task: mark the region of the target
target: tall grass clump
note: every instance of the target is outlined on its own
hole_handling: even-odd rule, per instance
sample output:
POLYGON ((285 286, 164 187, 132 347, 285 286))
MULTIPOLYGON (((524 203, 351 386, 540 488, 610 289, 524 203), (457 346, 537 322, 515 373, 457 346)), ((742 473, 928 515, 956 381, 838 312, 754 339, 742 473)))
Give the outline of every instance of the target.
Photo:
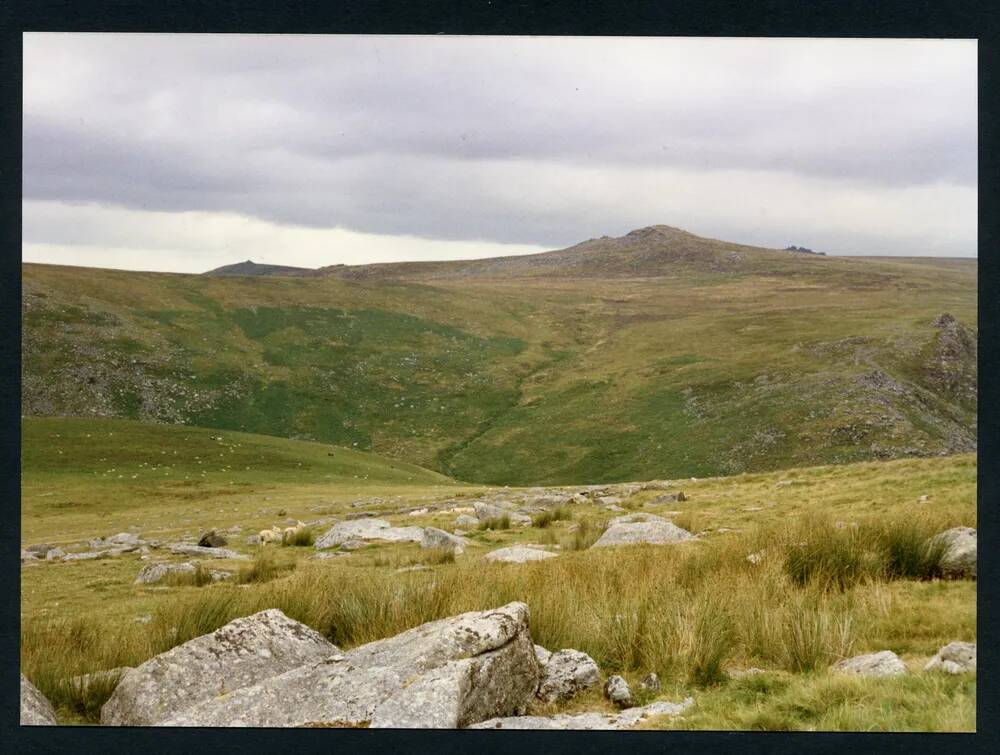
POLYGON ((506 513, 498 517, 489 518, 480 522, 478 526, 478 530, 506 530, 511 528, 511 520, 509 514, 506 513))
POLYGON ((885 568, 886 576, 891 579, 918 579, 923 580, 939 578, 943 575, 942 561, 948 549, 947 543, 933 536, 939 531, 924 519, 910 519, 892 522, 881 528, 878 533, 885 556, 885 568))
POLYGON ((881 558, 867 532, 858 527, 836 527, 830 523, 829 519, 821 516, 807 516, 796 534, 799 540, 789 545, 785 561, 786 572, 793 582, 801 587, 814 581, 827 589, 845 590, 865 580, 879 575, 881 571, 881 558))
POLYGON ((730 618, 722 605, 713 598, 706 596, 696 603, 692 622, 688 663, 688 679, 690 683, 702 687, 717 685, 726 679, 724 664, 732 652, 734 645, 734 634, 730 618))
POLYGON ((848 613, 838 615, 831 607, 815 596, 788 595, 788 600, 781 610, 781 662, 788 670, 796 672, 808 672, 828 665, 835 659, 848 656, 854 642, 854 622, 848 613))
POLYGON ((315 536, 311 528, 305 527, 283 532, 282 545, 292 547, 311 547, 315 541, 315 536))
POLYGON ((607 523, 603 521, 597 521, 590 519, 582 519, 578 523, 576 528, 568 540, 564 543, 564 547, 569 550, 580 551, 588 549, 597 541, 607 528, 607 523))
POLYGON ((267 548, 260 548, 248 566, 242 566, 237 573, 236 580, 238 584, 261 583, 267 582, 280 576, 284 573, 295 568, 295 562, 279 563, 272 550, 267 548))
POLYGON ((166 584, 172 586, 190 586, 201 587, 213 582, 211 572, 203 567, 201 563, 196 563, 193 572, 173 572, 166 574, 162 581, 166 584))
POLYGON ((556 521, 572 519, 572 513, 568 507, 560 506, 555 508, 546 510, 535 515, 532 519, 532 526, 538 528, 546 528, 556 521))

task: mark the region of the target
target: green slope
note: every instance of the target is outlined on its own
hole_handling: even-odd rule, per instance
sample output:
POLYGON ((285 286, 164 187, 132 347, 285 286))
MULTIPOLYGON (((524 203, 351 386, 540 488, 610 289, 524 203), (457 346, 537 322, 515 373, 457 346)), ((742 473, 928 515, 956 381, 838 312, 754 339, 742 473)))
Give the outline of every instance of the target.
POLYGON ((656 231, 622 239, 596 240, 553 255, 566 264, 529 260, 523 277, 512 277, 511 261, 470 269, 467 263, 441 264, 420 280, 261 277, 223 278, 24 265, 23 414, 121 417, 324 441, 403 459, 463 480, 504 484, 533 484, 729 474, 804 465, 969 451, 975 448, 976 377, 976 263, 820 258, 733 245, 656 231), (936 321, 946 311, 956 320, 936 321))

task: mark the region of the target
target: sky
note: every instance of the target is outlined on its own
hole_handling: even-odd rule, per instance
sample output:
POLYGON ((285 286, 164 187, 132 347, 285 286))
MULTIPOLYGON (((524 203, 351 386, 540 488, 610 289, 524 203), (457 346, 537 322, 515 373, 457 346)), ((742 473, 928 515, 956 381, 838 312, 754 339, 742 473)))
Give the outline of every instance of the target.
POLYGON ((792 244, 836 254, 975 256, 977 239, 977 52, 975 40, 943 40, 67 34, 37 33, 24 35, 23 256, 24 261, 192 273, 243 260, 310 267, 390 261, 470 258, 538 252, 660 223, 728 241, 782 248, 792 244))

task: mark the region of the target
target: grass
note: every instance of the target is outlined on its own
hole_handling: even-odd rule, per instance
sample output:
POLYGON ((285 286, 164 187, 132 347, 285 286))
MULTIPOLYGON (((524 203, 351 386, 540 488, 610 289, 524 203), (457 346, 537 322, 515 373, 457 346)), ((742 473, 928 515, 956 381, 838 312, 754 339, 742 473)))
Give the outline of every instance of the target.
POLYGON ((537 514, 532 517, 532 526, 538 528, 546 528, 556 521, 572 520, 573 516, 569 508, 565 506, 559 506, 544 511, 537 514))
POLYGON ((511 519, 509 514, 504 514, 498 517, 491 517, 481 521, 478 526, 478 529, 483 531, 490 530, 508 530, 511 526, 511 519))
POLYGON ((275 555, 273 550, 267 547, 260 547, 249 565, 242 566, 237 573, 235 581, 239 584, 264 583, 277 578, 289 571, 294 570, 296 562, 279 562, 275 555))
POLYGON ((313 545, 315 541, 315 535, 311 528, 307 527, 293 529, 292 533, 287 531, 283 533, 282 545, 289 547, 309 547, 313 545))
MULTIPOLYGON (((914 264, 901 260, 780 260, 778 273, 749 263, 760 254, 741 249, 746 266, 724 271, 671 267, 672 275, 617 280, 611 297, 605 280, 564 278, 520 281, 349 282, 333 279, 226 279, 34 265, 24 265, 24 415, 113 416, 316 440, 408 460, 458 479, 514 485, 696 477, 969 450, 975 437, 975 396, 936 382, 934 352, 940 332, 929 324, 940 312, 951 311, 967 328, 977 327, 975 264, 914 264), (876 368, 901 386, 894 391, 863 380, 876 368)), ((954 366, 966 389, 975 375, 975 358, 966 353, 954 366)))
MULTIPOLYGON (((755 666, 811 686, 825 684, 827 666, 844 656, 883 649, 895 650, 915 671, 947 641, 976 639, 976 582, 916 577, 911 569, 887 565, 907 562, 891 533, 939 531, 955 525, 975 525, 975 458, 954 457, 803 469, 683 482, 688 507, 704 522, 700 540, 675 546, 586 549, 603 532, 605 512, 594 503, 576 504, 568 527, 494 529, 472 532, 473 545, 462 556, 421 549, 414 543, 373 545, 342 557, 314 562, 312 548, 263 548, 252 563, 218 561, 218 568, 254 573, 259 581, 141 586, 132 584, 141 562, 131 556, 88 562, 42 564, 22 569, 22 670, 55 702, 61 722, 93 722, 102 693, 67 690, 63 681, 70 676, 137 663, 179 643, 211 631, 235 617, 273 606, 313 627, 344 648, 379 639, 432 619, 520 599, 530 604, 533 640, 551 649, 575 647, 594 656, 605 674, 623 673, 634 687, 649 670, 660 675, 668 700, 693 694, 705 706, 736 684, 725 678, 725 669, 755 666), (837 585, 817 569, 805 581, 795 578, 785 565, 802 542, 807 552, 822 554, 833 536, 876 556, 872 568, 837 585), (493 564, 481 560, 489 548, 548 539, 563 546, 558 558, 523 565, 493 564), (433 567, 400 575, 393 570, 414 565, 433 567), (759 564, 747 562, 747 554, 765 552, 759 564), (144 613, 154 617, 147 625, 131 621, 144 613), (916 503, 923 494, 931 495, 932 506, 916 503)), ((241 523, 249 533, 272 522, 280 509, 299 520, 358 511, 356 494, 381 490, 361 487, 346 495, 333 485, 287 483, 259 488, 256 481, 237 496, 214 495, 196 502, 207 519, 186 525, 192 533, 241 523)), ((58 535, 73 526, 91 535, 123 531, 129 519, 109 523, 118 499, 107 499, 109 518, 47 504, 94 485, 83 471, 54 478, 22 512, 38 541, 65 542, 58 535)), ((455 508, 484 494, 484 490, 444 484, 436 489, 415 487, 398 497, 382 494, 366 499, 364 507, 398 525, 453 527, 455 508), (407 512, 429 495, 450 503, 413 518, 407 512)), ((173 487, 133 508, 168 530, 190 514, 185 490, 173 487)), ((805 728, 816 724, 815 715, 774 714, 749 723, 755 726, 805 728)), ((676 503, 649 504, 660 493, 650 489, 628 499, 639 510, 665 515, 676 503)), ((962 725, 963 718, 928 712, 929 726, 962 725)), ((876 716, 881 702, 866 697, 853 703, 876 716)), ((941 704, 943 691, 929 688, 928 704, 941 704)), ((899 542, 918 542, 918 536, 899 534, 899 542)), ((232 538, 230 546, 245 550, 241 538, 232 538)), ((853 563, 824 557, 816 563, 853 563)), ((599 697, 573 703, 601 705, 599 697)), ((29 471, 25 484, 37 481, 37 472, 29 471)))

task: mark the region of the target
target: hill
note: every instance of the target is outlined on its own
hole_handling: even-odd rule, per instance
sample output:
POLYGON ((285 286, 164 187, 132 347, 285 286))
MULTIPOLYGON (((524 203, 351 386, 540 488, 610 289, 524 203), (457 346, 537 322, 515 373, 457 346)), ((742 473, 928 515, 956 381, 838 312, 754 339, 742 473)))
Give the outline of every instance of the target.
POLYGON ((664 224, 634 230, 623 236, 591 239, 565 249, 535 254, 463 261, 388 263, 357 266, 336 266, 320 268, 319 272, 349 279, 398 278, 421 280, 436 279, 568 277, 601 278, 656 277, 697 272, 787 274, 807 270, 800 261, 786 250, 775 250, 704 238, 664 224))
POLYGON ((206 272, 204 275, 211 276, 290 276, 315 274, 314 270, 307 268, 268 264, 260 264, 248 261, 222 266, 206 272))
POLYGON ((323 441, 400 458, 466 481, 506 484, 544 484, 719 475, 797 466, 971 451, 976 445, 976 262, 839 258, 727 244, 656 225, 616 239, 595 239, 558 252, 488 260, 336 268, 324 275, 228 277, 126 272, 26 264, 23 268, 23 413, 30 416, 120 417, 323 441))

